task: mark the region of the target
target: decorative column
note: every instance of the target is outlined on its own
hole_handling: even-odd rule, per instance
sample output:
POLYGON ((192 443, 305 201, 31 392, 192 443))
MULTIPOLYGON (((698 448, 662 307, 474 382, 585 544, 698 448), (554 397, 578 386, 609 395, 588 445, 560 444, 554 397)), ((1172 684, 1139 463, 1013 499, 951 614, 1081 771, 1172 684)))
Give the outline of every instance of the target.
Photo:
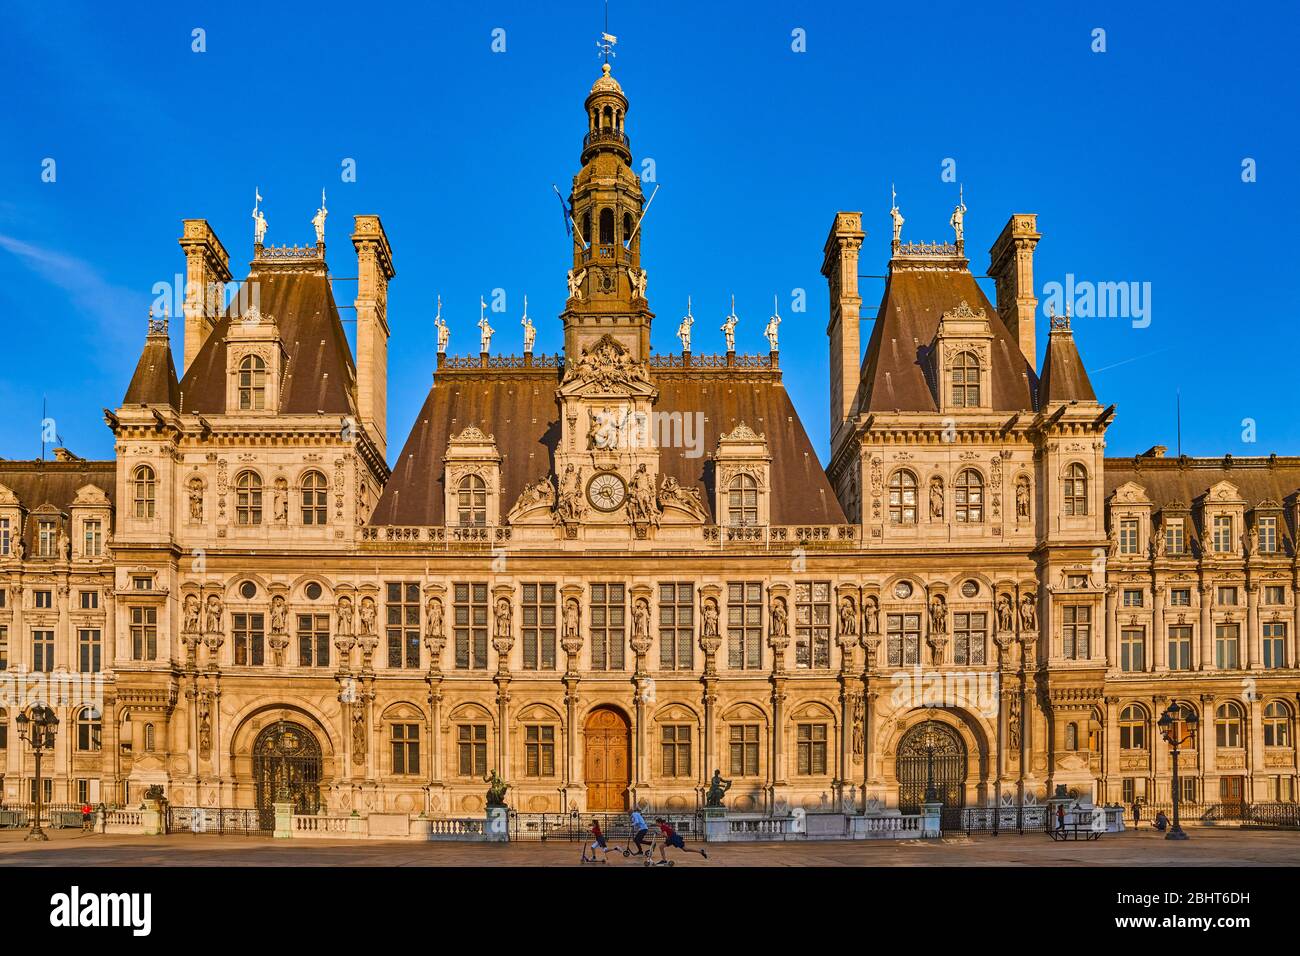
POLYGON ((1118 622, 1118 587, 1114 585, 1108 585, 1105 592, 1105 644, 1106 662, 1108 669, 1118 669, 1120 662, 1118 648, 1119 627, 1118 622))
POLYGON ((652 645, 651 630, 651 612, 653 589, 647 584, 636 584, 629 589, 632 612, 632 631, 630 646, 635 656, 633 712, 633 744, 634 750, 632 784, 634 793, 638 799, 640 790, 648 787, 650 772, 647 742, 647 724, 646 703, 654 699, 654 683, 646 668, 645 658, 652 645))
POLYGON ((766 801, 768 812, 774 812, 780 791, 786 784, 785 773, 785 758, 782 745, 786 679, 786 652, 789 642, 789 616, 790 586, 782 582, 769 584, 768 645, 771 652, 772 666, 770 677, 771 726, 767 775, 768 784, 766 801))
POLYGON ((1153 647, 1152 652, 1154 671, 1159 672, 1166 672, 1168 668, 1168 641, 1165 619, 1165 604, 1166 588, 1158 585, 1153 588, 1153 599, 1154 603, 1152 637, 1153 647))
POLYGON ((444 755, 443 751, 441 705, 443 696, 442 656, 446 646, 445 625, 445 587, 439 584, 426 584, 424 588, 425 605, 424 612, 424 643, 429 662, 425 680, 429 687, 427 699, 429 718, 428 803, 427 812, 440 813, 445 811, 442 801, 444 755))
POLYGON ((856 650, 859 642, 858 587, 851 585, 842 585, 837 588, 838 628, 837 642, 840 650, 839 694, 841 709, 840 723, 841 733, 836 777, 838 784, 838 809, 851 813, 857 811, 853 767, 863 757, 864 745, 861 726, 863 721, 862 684, 857 674, 856 650))
POLYGON ((1250 581, 1247 585, 1248 608, 1245 640, 1241 642, 1243 657, 1240 663, 1244 669, 1259 669, 1262 665, 1262 641, 1258 610, 1260 591, 1260 585, 1255 581, 1250 581))
POLYGON ((566 670, 564 675, 566 720, 564 796, 567 809, 585 806, 584 778, 579 758, 577 717, 580 679, 579 673, 580 657, 583 646, 581 600, 584 589, 579 585, 565 585, 560 589, 562 608, 561 646, 566 656, 566 670), (576 799, 575 794, 581 794, 583 798, 581 802, 576 799))
MULTIPOLYGON (((1199 723, 1199 737, 1197 741, 1203 780, 1207 785, 1209 776, 1217 773, 1217 745, 1215 725, 1215 694, 1201 694, 1201 719, 1199 723)), ((1202 793, 1202 802, 1208 802, 1208 794, 1202 793)))
POLYGON ((1248 722, 1246 730, 1246 750, 1247 764, 1245 768, 1250 790, 1243 794, 1243 801, 1249 802, 1266 800, 1266 771, 1262 722, 1264 705, 1261 693, 1251 693, 1246 699, 1248 722))
POLYGON ((512 776, 511 758, 511 744, 512 724, 510 713, 510 657, 513 646, 514 588, 512 584, 499 584, 492 587, 493 603, 493 632, 492 643, 497 656, 497 669, 494 679, 497 689, 498 719, 498 775, 508 781, 512 776))
POLYGON ((1105 714, 1104 733, 1103 773, 1105 781, 1105 792, 1099 802, 1117 799, 1114 795, 1118 787, 1118 781, 1123 776, 1120 758, 1118 724, 1119 697, 1107 695, 1104 699, 1105 714))
POLYGON ((715 714, 717 674, 716 655, 722 643, 720 632, 720 606, 721 588, 717 585, 705 585, 699 589, 701 604, 701 627, 700 646, 704 654, 704 671, 701 678, 704 719, 704 731, 701 749, 702 759, 700 767, 698 791, 701 803, 704 789, 714 757, 715 714))
POLYGON ((1197 663, 1196 670, 1206 671, 1211 669, 1214 659, 1213 651, 1214 643, 1211 603, 1213 588, 1211 584, 1203 582, 1200 587, 1200 636, 1199 645, 1200 659, 1197 663))

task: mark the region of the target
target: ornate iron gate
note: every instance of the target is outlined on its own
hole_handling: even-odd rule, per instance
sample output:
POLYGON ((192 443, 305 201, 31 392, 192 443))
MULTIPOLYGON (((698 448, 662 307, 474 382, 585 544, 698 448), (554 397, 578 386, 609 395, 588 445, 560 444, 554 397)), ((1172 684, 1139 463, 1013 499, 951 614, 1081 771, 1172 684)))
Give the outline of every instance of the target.
POLYGON ((897 754, 897 778, 899 782, 899 808, 903 814, 920 813, 932 775, 936 799, 942 803, 941 822, 944 830, 959 829, 962 824, 961 812, 964 804, 967 763, 965 747, 961 739, 953 729, 937 721, 927 721, 910 729, 900 742, 897 754))
POLYGON ((254 744, 253 761, 257 807, 262 828, 274 828, 274 802, 290 802, 297 814, 314 814, 320 810, 320 793, 321 751, 317 739, 301 725, 287 721, 280 721, 261 731, 254 744))

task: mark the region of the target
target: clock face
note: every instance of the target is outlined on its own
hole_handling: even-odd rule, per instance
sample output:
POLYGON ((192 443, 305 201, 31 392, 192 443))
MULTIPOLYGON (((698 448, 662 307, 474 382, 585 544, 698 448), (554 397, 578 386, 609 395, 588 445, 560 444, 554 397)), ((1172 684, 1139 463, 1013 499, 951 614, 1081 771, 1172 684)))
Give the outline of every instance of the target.
POLYGON ((587 496, 589 501, 594 508, 607 512, 615 510, 623 504, 626 497, 626 487, 621 477, 612 473, 601 473, 592 478, 587 487, 587 496))

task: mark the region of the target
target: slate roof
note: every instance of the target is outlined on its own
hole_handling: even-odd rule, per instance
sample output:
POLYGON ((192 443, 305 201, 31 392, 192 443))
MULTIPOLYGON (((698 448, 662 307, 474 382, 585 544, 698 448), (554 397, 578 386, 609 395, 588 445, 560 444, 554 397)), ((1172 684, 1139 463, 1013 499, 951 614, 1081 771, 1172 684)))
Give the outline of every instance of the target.
POLYGON ((47 504, 51 505, 63 514, 67 515, 79 489, 87 485, 95 485, 112 501, 115 495, 116 462, 112 461, 46 461, 34 460, 24 461, 0 460, 0 483, 15 494, 28 514, 22 531, 28 557, 36 554, 37 538, 36 522, 30 513, 47 504))
POLYGON ((1053 329, 1050 333, 1038 390, 1039 406, 1044 407, 1052 402, 1066 401, 1095 402, 1096 397, 1072 334, 1068 329, 1053 329))
POLYGON ((123 400, 123 405, 164 405, 179 409, 180 399, 180 388, 168 337, 166 332, 149 332, 140 359, 123 400))

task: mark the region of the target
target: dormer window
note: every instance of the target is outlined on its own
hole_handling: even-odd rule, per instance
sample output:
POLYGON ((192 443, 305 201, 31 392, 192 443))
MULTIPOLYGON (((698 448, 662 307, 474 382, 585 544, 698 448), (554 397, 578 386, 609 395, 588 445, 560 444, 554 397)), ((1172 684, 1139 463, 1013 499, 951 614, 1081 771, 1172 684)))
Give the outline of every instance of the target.
POLYGON ((156 499, 156 475, 153 469, 147 465, 141 465, 135 469, 133 476, 133 488, 134 516, 138 519, 153 519, 155 515, 156 499))
POLYGON ((1124 519, 1120 521, 1119 538, 1119 553, 1125 555, 1137 555, 1139 551, 1139 523, 1137 519, 1124 519))
POLYGON ((83 527, 84 531, 83 552, 84 557, 93 558, 102 556, 103 548, 103 528, 102 521, 96 519, 85 521, 83 527))
POLYGON ((260 476, 249 470, 240 474, 236 480, 236 506, 237 524, 245 526, 253 526, 262 524, 262 507, 263 485, 260 476))
POLYGON ((728 488, 728 512, 729 524, 734 527, 752 527, 758 525, 758 486, 754 478, 747 474, 741 474, 734 477, 728 488))
POLYGON ((260 356, 251 354, 244 357, 239 363, 238 406, 240 410, 264 410, 266 406, 266 363, 260 356))
POLYGON ((0 556, 8 556, 11 551, 12 531, 10 518, 0 518, 0 556))
POLYGON ((1185 536, 1183 519, 1169 519, 1166 523, 1165 528, 1166 550, 1169 555, 1180 555, 1185 553, 1185 536))
POLYGON ((1066 472, 1063 502, 1064 514, 1068 516, 1086 516, 1088 512, 1088 479, 1086 467, 1079 463, 1075 463, 1070 465, 1066 472))
POLYGON ((917 478, 911 471, 904 469, 894 473, 890 480, 889 490, 891 522, 895 524, 915 524, 917 520, 917 478))
POLYGON ((979 523, 983 521, 983 511, 984 483, 981 475, 973 469, 967 469, 958 474, 955 486, 954 513, 956 522, 967 523, 979 523))
POLYGON ((57 527, 56 522, 50 519, 40 519, 38 523, 38 556, 44 558, 51 558, 56 556, 57 527))
POLYGON ((1213 519, 1213 550, 1218 553, 1228 553, 1232 551, 1233 537, 1233 517, 1229 515, 1215 515, 1213 519))
POLYGON ((468 474, 461 479, 457 487, 458 505, 458 524, 463 527, 484 527, 487 523, 487 486, 483 479, 475 474, 468 474))
POLYGON ((963 351, 957 355, 952 365, 951 382, 952 406, 957 407, 971 407, 976 408, 981 405, 980 394, 980 365, 976 355, 968 351, 963 351))
POLYGON ((1263 554, 1269 554, 1276 553, 1278 549, 1277 540, 1277 518, 1273 516, 1258 517, 1256 522, 1258 541, 1258 551, 1263 554))

